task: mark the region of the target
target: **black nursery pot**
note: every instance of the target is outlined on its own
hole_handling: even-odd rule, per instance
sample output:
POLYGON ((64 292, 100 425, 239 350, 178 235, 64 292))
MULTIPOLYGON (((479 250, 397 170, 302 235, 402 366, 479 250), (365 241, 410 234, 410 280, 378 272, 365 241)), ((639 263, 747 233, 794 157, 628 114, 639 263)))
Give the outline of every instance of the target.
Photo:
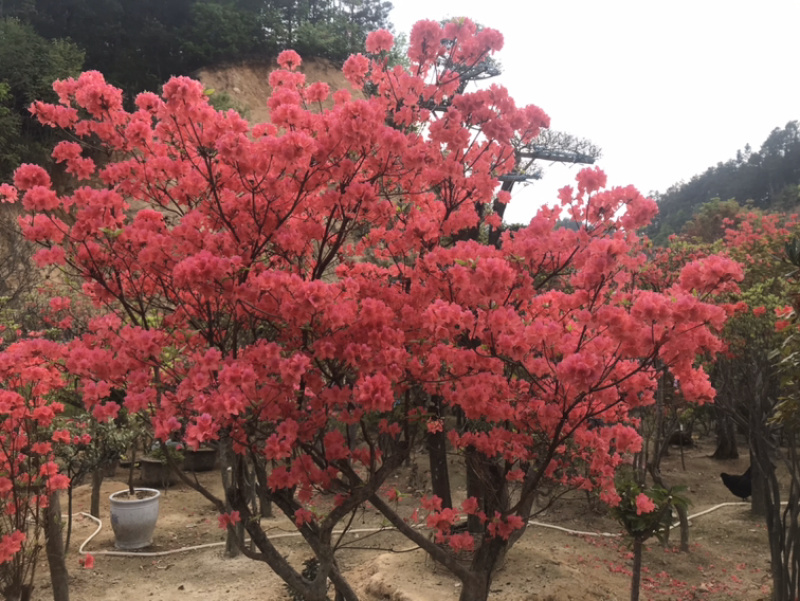
POLYGON ((183 470, 187 472, 197 472, 210 471, 215 468, 217 461, 217 449, 206 447, 201 447, 196 450, 183 449, 184 458, 183 465, 183 470))
POLYGON ((177 483, 179 479, 178 474, 166 463, 157 458, 147 456, 140 458, 139 462, 141 473, 141 482, 147 486, 155 486, 165 488, 177 483))

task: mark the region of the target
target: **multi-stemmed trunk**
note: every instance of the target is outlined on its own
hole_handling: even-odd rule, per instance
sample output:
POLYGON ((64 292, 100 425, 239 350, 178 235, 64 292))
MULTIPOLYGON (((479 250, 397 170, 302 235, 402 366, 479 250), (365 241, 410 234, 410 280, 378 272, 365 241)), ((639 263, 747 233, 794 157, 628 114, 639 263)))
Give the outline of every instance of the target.
POLYGON ((487 601, 490 591, 490 587, 495 573, 503 564, 511 542, 500 537, 494 537, 488 539, 484 539, 477 548, 470 566, 470 570, 472 578, 469 582, 464 582, 461 591, 459 601, 487 601))

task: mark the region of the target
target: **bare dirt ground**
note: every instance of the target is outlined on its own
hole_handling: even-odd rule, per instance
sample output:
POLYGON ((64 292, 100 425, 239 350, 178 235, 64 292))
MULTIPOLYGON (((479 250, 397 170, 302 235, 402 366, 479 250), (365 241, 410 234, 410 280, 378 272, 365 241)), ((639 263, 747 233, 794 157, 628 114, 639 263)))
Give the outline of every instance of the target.
MULTIPOLYGON (((122 474, 103 483, 102 530, 86 547, 97 559, 92 570, 79 567, 77 548, 94 530, 96 526, 87 518, 76 518, 68 558, 71 577, 71 598, 80 601, 200 601, 282 601, 288 599, 280 580, 264 565, 242 557, 231 559, 223 557, 222 546, 158 556, 112 557, 103 553, 113 550, 113 535, 110 528, 108 494, 125 487, 122 474)), ((691 552, 681 553, 671 546, 663 547, 653 539, 644 556, 642 599, 662 601, 703 599, 708 601, 769 599, 770 586, 767 537, 763 522, 751 517, 748 505, 730 505, 691 520, 691 552)), ((552 528, 532 526, 509 554, 506 564, 495 579, 491 599, 507 601, 620 600, 629 598, 630 554, 625 542, 619 538, 572 535, 552 528)), ((371 537, 363 533, 351 536, 350 548, 340 551, 339 560, 364 601, 456 601, 460 584, 394 531, 385 531, 371 537)), ((180 484, 165 491, 151 553, 223 541, 224 533, 218 527, 216 513, 207 500, 180 484)), ((685 452, 686 471, 682 469, 677 448, 664 462, 664 476, 667 484, 688 486, 692 515, 721 503, 737 501, 720 482, 719 472, 743 473, 748 461, 718 462, 707 457, 714 449, 709 440, 685 452)), ((611 519, 591 510, 584 495, 576 495, 563 499, 537 519, 546 524, 573 530, 618 533, 620 527, 611 519)), ((290 562, 298 566, 310 555, 288 535, 280 541, 290 562)), ((38 571, 35 601, 51 599, 45 562, 38 571)), ((273 534, 290 534, 294 529, 288 519, 276 518, 262 521, 273 534)), ((76 488, 74 512, 89 511, 89 485, 76 488)), ((368 509, 358 519, 355 528, 380 526, 381 519, 368 509)), ((200 476, 205 483, 218 488, 219 473, 213 471, 200 476)), ((403 474, 396 479, 400 487, 407 476, 403 474)))
MULTIPOLYGON (((268 81, 270 72, 279 67, 275 61, 262 63, 248 63, 217 68, 199 70, 196 76, 207 89, 212 89, 219 93, 227 93, 237 108, 243 108, 247 119, 252 123, 260 123, 269 120, 269 110, 267 106, 267 100, 272 91, 268 81)), ((322 81, 328 83, 331 90, 329 98, 322 106, 327 109, 333 107, 332 94, 338 90, 347 88, 355 98, 361 96, 360 92, 354 90, 347 81, 338 67, 323 59, 313 59, 303 62, 299 70, 306 76, 307 84, 322 81)))

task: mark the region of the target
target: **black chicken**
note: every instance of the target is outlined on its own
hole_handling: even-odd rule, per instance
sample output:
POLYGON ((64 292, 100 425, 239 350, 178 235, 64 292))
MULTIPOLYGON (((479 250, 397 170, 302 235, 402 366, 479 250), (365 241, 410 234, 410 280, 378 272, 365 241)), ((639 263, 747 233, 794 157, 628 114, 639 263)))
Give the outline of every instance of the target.
POLYGON ((724 484, 730 492, 744 500, 752 495, 751 466, 747 470, 743 475, 733 475, 725 473, 721 473, 720 475, 724 484))

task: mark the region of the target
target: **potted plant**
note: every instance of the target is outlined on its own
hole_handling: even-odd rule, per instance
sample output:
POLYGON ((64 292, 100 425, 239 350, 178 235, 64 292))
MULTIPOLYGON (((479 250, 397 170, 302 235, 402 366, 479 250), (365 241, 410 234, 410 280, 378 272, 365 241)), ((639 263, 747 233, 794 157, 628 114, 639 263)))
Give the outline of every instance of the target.
POLYGON ((137 488, 132 491, 128 490, 119 491, 110 495, 111 509, 111 522, 115 537, 115 547, 124 550, 137 549, 149 546, 152 542, 153 535, 158 517, 160 492, 159 490, 148 488, 137 488))
POLYGON ((218 452, 217 448, 209 446, 201 446, 196 450, 188 449, 184 449, 183 468, 184 472, 200 472, 213 470, 216 466, 218 458, 218 452))
POLYGON ((147 486, 157 486, 161 488, 165 488, 176 483, 179 479, 174 466, 180 466, 184 460, 184 456, 180 447, 169 443, 163 446, 159 445, 154 445, 149 454, 144 456, 140 459, 141 477, 141 482, 147 486))
POLYGON ((111 513, 111 522, 115 537, 115 548, 126 550, 143 548, 152 544, 152 539, 158 517, 159 507, 160 491, 152 488, 134 488, 133 481, 134 468, 136 464, 136 440, 131 446, 128 485, 126 490, 116 492, 110 495, 111 513))

